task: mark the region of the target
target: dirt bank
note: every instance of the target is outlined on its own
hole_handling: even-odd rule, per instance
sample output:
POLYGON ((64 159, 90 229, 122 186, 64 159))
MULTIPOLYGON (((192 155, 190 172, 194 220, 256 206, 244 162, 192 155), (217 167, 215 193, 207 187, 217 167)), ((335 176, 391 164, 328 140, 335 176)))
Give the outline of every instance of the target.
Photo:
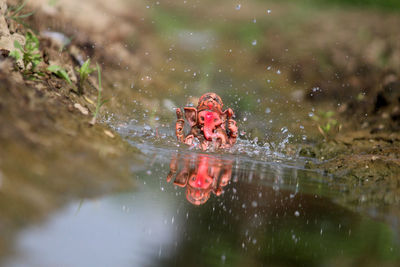
MULTIPOLYGON (((105 16, 101 13, 104 8, 111 8, 97 5, 97 1, 78 3, 92 12, 94 16, 101 16, 102 24, 83 20, 88 17, 76 15, 68 1, 51 6, 48 1, 35 1, 26 5, 16 14, 21 3, 16 1, 7 1, 8 7, 4 1, 0 1, 1 12, 0 17, 0 191, 0 230, 4 235, 0 242, 0 254, 9 254, 15 231, 28 224, 42 220, 49 213, 72 199, 94 197, 107 192, 124 191, 134 188, 130 169, 140 163, 140 153, 125 142, 112 129, 101 123, 105 108, 101 106, 97 122, 93 125, 89 124, 95 113, 99 87, 96 73, 83 82, 83 95, 78 94, 79 74, 77 70, 86 59, 90 58, 92 63, 97 61, 102 67, 103 89, 102 99, 110 99, 107 107, 116 109, 120 106, 112 97, 113 92, 109 92, 112 77, 107 76, 107 69, 117 66, 126 59, 132 69, 137 69, 139 60, 123 46, 119 47, 119 36, 135 32, 134 24, 123 23, 124 20, 135 20, 130 16, 122 16, 120 20, 110 19, 112 15, 105 16), (26 36, 29 32, 38 38, 38 48, 31 53, 38 55, 39 64, 33 69, 33 61, 21 59, 16 62, 11 56, 12 51, 17 50, 14 44, 15 40, 28 51, 26 36), (48 69, 49 65, 57 65, 67 72, 71 83, 48 69), (114 23, 119 23, 118 30, 101 32, 114 23), (75 32, 73 40, 66 38, 66 32, 59 31, 68 29, 68 33, 75 32), (19 20, 17 16, 27 14, 33 11, 36 13, 19 20)), ((113 6, 115 13, 118 8, 113 6)))

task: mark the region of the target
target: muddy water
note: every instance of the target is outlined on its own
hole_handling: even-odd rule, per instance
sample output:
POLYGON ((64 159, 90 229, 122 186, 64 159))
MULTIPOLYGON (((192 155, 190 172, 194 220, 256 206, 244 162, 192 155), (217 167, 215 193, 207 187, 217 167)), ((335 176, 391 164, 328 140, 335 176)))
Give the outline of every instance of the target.
MULTIPOLYGON (((132 179, 139 185, 135 191, 106 196, 95 200, 80 199, 54 214, 42 225, 28 228, 19 233, 16 243, 16 254, 7 260, 5 266, 245 266, 264 266, 268 265, 285 266, 297 265, 312 266, 376 266, 384 263, 395 267, 400 261, 400 241, 397 227, 349 210, 337 204, 346 189, 341 183, 302 168, 304 163, 302 159, 293 159, 241 141, 239 145, 254 153, 258 150, 257 156, 239 152, 225 153, 203 153, 178 147, 168 137, 156 146, 152 142, 137 142, 132 136, 129 142, 142 150, 146 164, 132 171, 132 179)), ((120 129, 122 135, 138 131, 128 125, 120 129)))

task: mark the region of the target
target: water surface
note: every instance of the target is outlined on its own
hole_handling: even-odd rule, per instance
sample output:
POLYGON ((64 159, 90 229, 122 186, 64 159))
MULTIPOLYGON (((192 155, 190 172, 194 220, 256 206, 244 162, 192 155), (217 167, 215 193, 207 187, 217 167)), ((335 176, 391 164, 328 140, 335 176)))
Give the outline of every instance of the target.
POLYGON ((42 225, 31 227, 21 232, 17 240, 16 254, 7 261, 6 266, 246 266, 264 266, 268 265, 287 266, 297 265, 312 266, 335 266, 339 265, 356 266, 376 266, 379 262, 394 266, 399 262, 399 236, 388 224, 349 210, 337 204, 346 189, 344 185, 301 167, 303 161, 270 156, 270 161, 261 160, 237 153, 206 153, 184 149, 140 144, 130 141, 142 149, 147 162, 141 169, 133 171, 132 177, 138 185, 136 190, 96 199, 80 199, 50 217, 48 221, 42 225))

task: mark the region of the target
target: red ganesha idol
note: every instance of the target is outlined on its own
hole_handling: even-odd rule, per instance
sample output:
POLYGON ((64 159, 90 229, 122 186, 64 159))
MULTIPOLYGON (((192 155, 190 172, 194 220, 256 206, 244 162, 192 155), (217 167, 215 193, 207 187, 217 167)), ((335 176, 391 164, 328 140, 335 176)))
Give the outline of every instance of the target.
POLYGON ((223 104, 221 99, 216 93, 206 93, 199 99, 197 108, 191 107, 184 107, 184 115, 191 128, 189 133, 186 137, 183 130, 184 126, 183 112, 178 107, 176 110, 177 117, 176 128, 176 134, 178 141, 182 142, 189 145, 194 145, 199 144, 202 150, 206 150, 211 147, 215 149, 220 148, 230 148, 235 144, 238 134, 238 130, 236 125, 236 121, 231 118, 234 116, 233 110, 229 108, 223 112, 222 110, 223 104))

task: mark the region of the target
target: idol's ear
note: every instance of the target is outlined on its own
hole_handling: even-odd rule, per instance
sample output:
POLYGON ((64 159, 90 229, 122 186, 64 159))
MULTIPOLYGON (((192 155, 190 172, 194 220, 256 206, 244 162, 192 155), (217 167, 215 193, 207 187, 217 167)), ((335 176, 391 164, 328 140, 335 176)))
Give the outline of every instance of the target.
POLYGON ((192 127, 197 124, 197 109, 193 107, 185 107, 184 109, 185 113, 185 117, 191 127, 192 127))
POLYGON ((222 117, 223 121, 227 121, 225 120, 230 119, 234 116, 234 113, 232 109, 231 108, 227 108, 229 109, 225 110, 221 116, 221 119, 222 117))

